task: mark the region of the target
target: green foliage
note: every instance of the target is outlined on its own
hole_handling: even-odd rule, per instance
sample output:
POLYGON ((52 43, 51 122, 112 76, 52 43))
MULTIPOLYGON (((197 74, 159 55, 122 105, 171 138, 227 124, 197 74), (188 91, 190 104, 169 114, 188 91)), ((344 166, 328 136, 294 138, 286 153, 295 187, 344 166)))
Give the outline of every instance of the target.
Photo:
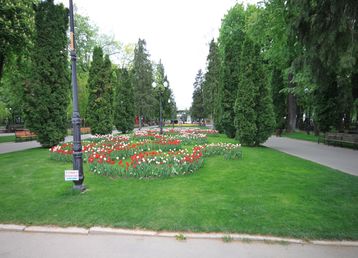
POLYGON ((131 76, 127 69, 117 69, 117 81, 116 86, 114 108, 114 124, 118 130, 124 133, 133 130, 134 126, 135 113, 134 112, 134 102, 133 87, 131 81, 131 76))
POLYGON ((186 239, 186 238, 184 234, 181 233, 175 236, 176 240, 181 241, 187 240, 186 239))
POLYGON ((272 98, 275 117, 276 125, 276 127, 280 129, 284 129, 285 127, 285 121, 284 117, 286 116, 287 118, 286 103, 286 95, 281 91, 284 87, 284 84, 282 72, 278 69, 277 68, 273 68, 270 80, 270 85, 272 93, 272 98))
POLYGON ((98 36, 98 29, 95 25, 91 24, 89 17, 80 15, 75 13, 75 39, 76 45, 77 63, 79 68, 78 71, 79 73, 88 72, 90 67, 90 62, 93 50, 96 45, 98 36))
POLYGON ((8 118, 10 114, 9 110, 7 109, 5 104, 4 103, 0 101, 0 124, 4 124, 4 123, 8 118))
POLYGON ((237 96, 235 106, 235 125, 237 130, 236 135, 237 139, 243 144, 251 146, 256 146, 266 141, 273 131, 274 122, 274 118, 271 95, 267 83, 266 83, 264 71, 262 65, 262 61, 260 57, 259 47, 252 42, 249 38, 246 38, 242 49, 240 83, 237 92, 237 96))
POLYGON ((236 130, 234 124, 235 113, 234 112, 234 106, 237 93, 237 89, 239 84, 240 64, 241 49, 245 38, 244 28, 245 22, 245 11, 242 5, 237 4, 229 10, 222 21, 219 38, 218 40, 220 48, 220 52, 222 63, 222 75, 223 77, 220 104, 222 108, 220 123, 224 132, 225 132, 227 136, 233 138, 235 135, 236 130))
POLYGON ((224 235, 222 238, 223 242, 226 243, 232 242, 234 240, 232 236, 230 235, 224 235))
POLYGON ((357 32, 358 26, 356 22, 357 16, 357 5, 355 1, 326 1, 322 0, 308 1, 310 0, 296 1, 291 0, 287 2, 287 8, 289 16, 288 25, 292 32, 304 49, 304 55, 312 72, 313 80, 317 85, 317 89, 314 93, 317 113, 316 116, 321 130, 328 131, 331 127, 338 129, 348 128, 351 121, 351 115, 353 111, 353 103, 358 94, 353 95, 354 75, 358 70, 357 60, 358 52, 358 46, 357 44, 358 36, 357 32))
POLYGON ((160 108, 159 101, 161 97, 162 100, 162 106, 163 110, 162 111, 163 119, 171 119, 174 114, 175 114, 176 110, 176 106, 172 90, 166 74, 165 73, 164 65, 162 64, 160 59, 159 64, 155 65, 154 77, 154 81, 156 86, 153 92, 155 100, 153 108, 155 116, 153 117, 158 118, 159 118, 160 108), (164 82, 168 83, 166 87, 164 87, 164 82))
POLYGON ((87 111, 88 122, 91 128, 91 134, 108 134, 112 132, 113 126, 113 115, 112 110, 113 96, 112 83, 113 83, 111 62, 110 61, 108 55, 103 57, 103 50, 99 47, 95 47, 93 54, 93 60, 90 69, 88 82, 89 94, 89 98, 88 102, 87 111))
POLYGON ((33 52, 33 77, 30 83, 25 83, 24 88, 25 100, 24 109, 27 127, 38 135, 38 141, 45 147, 56 145, 63 140, 67 133, 67 127, 66 112, 70 87, 67 45, 68 11, 62 4, 56 5, 50 0, 38 4, 35 9, 36 10, 35 21, 36 28, 35 45, 33 52))
POLYGON ((134 52, 133 71, 132 84, 133 82, 134 95, 135 111, 138 116, 139 117, 147 119, 154 117, 153 111, 153 107, 156 102, 154 98, 152 86, 153 79, 152 76, 152 65, 149 59, 149 54, 147 53, 145 40, 139 39, 134 52))
POLYGON ((220 68, 221 70, 219 50, 217 44, 213 39, 210 43, 209 52, 207 59, 207 71, 205 75, 203 86, 204 102, 204 108, 207 114, 211 114, 214 124, 215 129, 220 131, 222 130, 220 122, 221 122, 220 116, 221 112, 220 95, 220 86, 221 82, 220 78, 220 68))
POLYGON ((200 69, 197 74, 195 78, 195 81, 193 85, 194 87, 193 96, 192 98, 193 100, 191 108, 191 115, 194 121, 195 120, 199 119, 200 120, 206 117, 205 109, 204 105, 204 101, 203 84, 204 80, 202 71, 200 69))
POLYGON ((3 74, 3 69, 7 60, 11 54, 18 53, 28 46, 32 39, 34 27, 34 12, 32 6, 36 1, 34 0, 14 1, 12 0, 2 0, 0 6, 0 75, 0 82, 3 74))
POLYGON ((29 57, 29 53, 26 49, 21 52, 8 56, 6 64, 1 82, 0 89, 0 100, 4 103, 5 107, 9 112, 9 118, 8 123, 15 123, 12 120, 23 116, 23 106, 24 86, 30 84, 30 79, 32 75, 32 63, 29 57))

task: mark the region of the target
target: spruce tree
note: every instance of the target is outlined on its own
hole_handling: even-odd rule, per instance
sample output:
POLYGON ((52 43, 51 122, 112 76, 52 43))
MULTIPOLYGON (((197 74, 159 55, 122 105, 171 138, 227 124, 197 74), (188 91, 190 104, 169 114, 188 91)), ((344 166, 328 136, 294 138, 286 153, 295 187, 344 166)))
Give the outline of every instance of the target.
POLYGON ((127 69, 117 69, 117 75, 116 96, 114 104, 114 123, 117 129, 123 133, 133 130, 134 126, 135 115, 134 110, 134 102, 133 87, 131 81, 131 76, 127 69))
POLYGON ((251 146, 256 146, 266 141, 271 134, 275 123, 271 96, 264 72, 260 55, 260 49, 248 38, 246 38, 243 47, 241 58, 241 64, 240 83, 237 92, 237 96, 235 104, 235 116, 236 138, 243 144, 251 146))
POLYGON ((134 52, 133 71, 133 75, 132 80, 134 92, 134 99, 136 115, 138 116, 139 120, 139 127, 141 128, 142 124, 141 122, 143 118, 148 119, 152 118, 154 114, 153 109, 154 103, 156 103, 153 93, 152 84, 153 80, 152 75, 152 65, 149 59, 149 55, 146 49, 146 44, 145 40, 139 39, 134 52))
POLYGON ((220 131, 222 130, 221 123, 220 115, 221 111, 220 96, 220 82, 221 84, 220 75, 220 70, 221 68, 220 63, 220 59, 219 50, 217 45, 213 39, 210 43, 209 52, 207 59, 207 71, 205 74, 205 78, 203 86, 204 100, 204 106, 207 114, 211 115, 213 120, 214 128, 220 131))
POLYGON ((69 93, 70 87, 67 45, 68 41, 66 32, 68 28, 68 11, 62 4, 58 5, 54 4, 53 0, 47 0, 38 4, 35 8, 35 23, 36 31, 33 54, 33 79, 30 83, 25 84, 24 93, 24 110, 26 121, 26 125, 29 129, 37 134, 38 140, 42 146, 47 147, 55 145, 64 140, 67 133, 67 128, 66 111, 69 100, 69 93))
POLYGON ((87 109, 88 122, 91 128, 92 134, 108 134, 112 132, 113 125, 112 108, 113 99, 112 80, 112 72, 111 63, 108 56, 103 57, 103 50, 99 47, 95 47, 93 53, 93 60, 90 69, 88 82, 89 92, 89 99, 87 109))
POLYGON ((357 1, 350 1, 346 0, 338 1, 330 1, 318 0, 316 1, 304 0, 299 1, 289 0, 285 2, 285 7, 288 12, 287 24, 297 42, 302 44, 304 51, 304 55, 312 70, 313 80, 317 87, 315 94, 315 100, 316 110, 315 115, 320 128, 324 132, 331 130, 340 130, 349 128, 353 108, 353 103, 354 99, 358 99, 357 91, 354 90, 356 86, 355 78, 358 71, 357 59, 358 53, 358 32, 357 14, 358 8, 357 1))
POLYGON ((201 121, 201 119, 205 118, 206 117, 204 105, 203 85, 203 74, 201 69, 200 69, 197 74, 193 85, 194 87, 193 95, 192 99, 193 99, 191 108, 191 112, 192 118, 201 121))

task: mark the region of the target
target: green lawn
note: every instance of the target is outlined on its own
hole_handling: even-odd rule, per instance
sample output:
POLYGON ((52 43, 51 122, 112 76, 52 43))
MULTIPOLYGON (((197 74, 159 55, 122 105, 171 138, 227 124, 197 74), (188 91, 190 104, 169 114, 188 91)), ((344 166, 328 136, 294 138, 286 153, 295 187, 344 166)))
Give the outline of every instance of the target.
MULTIPOLYGON (((358 240, 358 178, 329 168, 266 148, 243 148, 243 160, 226 161, 221 157, 207 158, 204 167, 195 174, 167 179, 141 180, 103 177, 86 172, 85 182, 89 190, 82 194, 71 190, 73 184, 64 181, 64 169, 70 169, 72 165, 48 160, 48 149, 36 149, 0 155, 0 223, 45 224, 54 224, 62 226, 74 225, 88 227, 94 225, 161 230, 220 232, 233 232, 295 237, 307 239, 349 239, 358 240)), ((225 137, 210 137, 210 141, 222 141, 225 137)))
POLYGON ((15 137, 14 135, 10 135, 8 136, 0 136, 0 143, 11 142, 15 142, 15 137))
POLYGON ((283 133, 282 136, 294 139, 303 140, 307 141, 318 142, 318 136, 315 136, 313 132, 312 132, 309 134, 308 134, 305 132, 299 131, 295 131, 297 132, 287 133, 283 133))

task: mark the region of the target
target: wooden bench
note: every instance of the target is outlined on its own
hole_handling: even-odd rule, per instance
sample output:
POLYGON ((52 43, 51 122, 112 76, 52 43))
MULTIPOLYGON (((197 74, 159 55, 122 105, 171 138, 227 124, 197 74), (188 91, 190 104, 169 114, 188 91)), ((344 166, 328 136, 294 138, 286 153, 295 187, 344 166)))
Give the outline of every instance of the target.
MULTIPOLYGON (((80 129, 80 133, 83 134, 91 134, 91 128, 89 127, 81 127, 80 129)), ((74 135, 73 134, 73 128, 72 128, 68 130, 68 134, 74 135)))
POLYGON ((323 142, 328 145, 332 144, 333 145, 338 145, 343 146, 343 144, 350 145, 352 145, 354 148, 358 146, 358 134, 338 133, 325 133, 324 137, 323 138, 323 142))
POLYGON ((37 137, 37 135, 29 130, 25 129, 20 129, 22 130, 16 130, 15 133, 15 140, 16 142, 20 141, 35 140, 37 137))

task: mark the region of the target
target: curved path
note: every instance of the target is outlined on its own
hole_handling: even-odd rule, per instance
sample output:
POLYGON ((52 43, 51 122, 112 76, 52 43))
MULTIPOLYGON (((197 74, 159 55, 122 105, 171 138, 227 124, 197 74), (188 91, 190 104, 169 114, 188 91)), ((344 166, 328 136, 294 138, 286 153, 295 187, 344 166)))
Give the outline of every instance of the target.
POLYGON ((352 175, 358 176, 358 151, 356 150, 338 147, 330 146, 313 142, 305 141, 301 140, 297 140, 285 137, 280 137, 272 136, 262 145, 308 160, 333 168, 352 175))

